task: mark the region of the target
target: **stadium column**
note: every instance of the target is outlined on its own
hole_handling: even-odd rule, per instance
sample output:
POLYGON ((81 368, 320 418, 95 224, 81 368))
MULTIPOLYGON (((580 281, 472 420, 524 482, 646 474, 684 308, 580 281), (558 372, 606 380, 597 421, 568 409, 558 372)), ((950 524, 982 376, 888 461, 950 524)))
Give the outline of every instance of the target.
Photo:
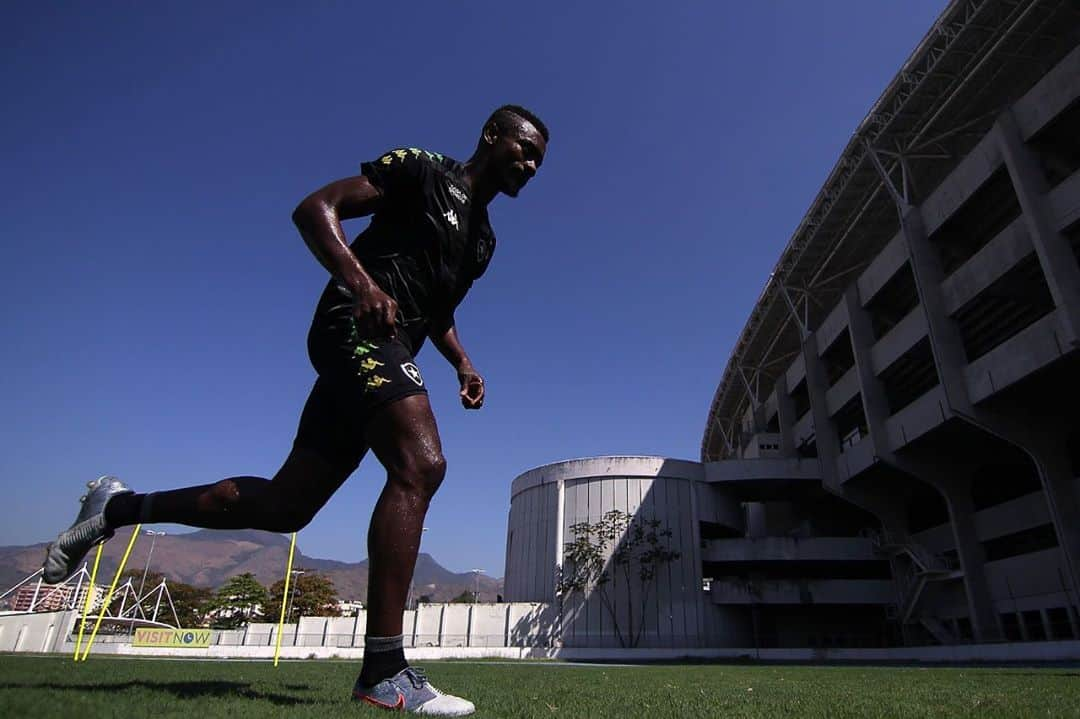
POLYGON ((827 403, 828 380, 824 365, 819 353, 817 335, 812 331, 802 344, 806 380, 814 426, 815 442, 823 480, 828 487, 835 487, 838 483, 839 437, 836 428, 829 415, 827 403))
POLYGON ((873 371, 871 357, 874 338, 869 312, 864 308, 859 298, 857 284, 847 289, 844 299, 848 315, 848 324, 866 419, 876 456, 882 461, 903 473, 917 477, 931 484, 946 497, 957 551, 964 574, 965 591, 975 640, 980 642, 997 641, 1001 635, 985 570, 985 553, 977 537, 968 483, 959 481, 960 477, 936 471, 932 462, 919 462, 911 458, 900 458, 891 450, 885 425, 890 413, 884 386, 873 371))
POLYGON ((1063 339, 1074 348, 1080 347, 1080 267, 1067 239, 1054 228, 1047 199, 1049 187, 1033 152, 1025 144, 1010 109, 999 117, 992 131, 999 145, 1037 256, 1066 335, 1063 339))
POLYGON ((793 430, 796 419, 794 402, 789 393, 786 373, 782 373, 775 384, 775 390, 777 401, 778 422, 780 431, 780 449, 782 457, 792 457, 796 456, 795 440, 793 430))
POLYGON ((965 590, 974 637, 977 642, 994 642, 1003 640, 986 571, 986 555, 978 536, 975 520, 975 510, 971 497, 971 477, 976 468, 969 462, 946 463, 939 458, 923 456, 905 456, 896 460, 899 468, 921 478, 936 488, 945 498, 955 545, 963 574, 965 590))
POLYGON ((1072 485, 1073 478, 1066 445, 1065 427, 1052 416, 1039 417, 1030 412, 1008 414, 975 407, 971 402, 963 370, 967 362, 959 329, 947 312, 941 288, 944 277, 941 259, 927 236, 919 208, 908 208, 902 213, 902 225, 920 302, 926 317, 931 348, 947 405, 943 410, 945 416, 955 416, 988 433, 1025 451, 1033 460, 1040 477, 1071 586, 1074 611, 1080 611, 1080 510, 1072 485))
POLYGON ((920 209, 908 206, 902 210, 901 226, 907 247, 919 300, 927 320, 928 332, 933 357, 938 377, 945 394, 949 411, 946 415, 962 412, 964 407, 970 406, 963 369, 966 364, 966 356, 959 331, 946 311, 941 286, 945 276, 940 258, 927 237, 920 209))
MULTIPOLYGON (((987 577, 985 551, 979 541, 975 521, 975 510, 971 495, 970 479, 959 480, 956 476, 945 476, 945 472, 938 471, 938 485, 946 499, 963 576, 974 637, 977 642, 995 642, 1003 639, 987 577)), ((932 465, 928 464, 923 471, 929 475, 932 465)))
POLYGON ((850 486, 846 486, 839 470, 840 442, 836 426, 829 414, 827 402, 828 381, 824 363, 819 353, 817 337, 812 331, 802 345, 807 386, 814 425, 815 440, 824 488, 831 493, 838 496, 875 515, 889 532, 902 531, 904 523, 900 509, 901 505, 882 492, 857 490, 850 486))
MULTIPOLYGON (((992 131, 999 145, 1046 282, 1055 305, 1060 327, 1065 334, 1061 339, 1074 350, 1080 346, 1080 266, 1067 238, 1055 229, 1048 201, 1049 186, 1033 151, 1025 144, 1011 108, 998 118, 992 131)), ((1061 417, 1045 417, 1037 429, 1026 423, 1017 428, 1025 436, 1019 442, 1034 456, 1045 490, 1057 533, 1071 571, 1074 588, 1074 602, 1080 592, 1080 500, 1073 489, 1075 479, 1067 449, 1069 418, 1063 422, 1061 417)))
POLYGON ((858 284, 854 283, 846 291, 844 297, 848 318, 848 326, 866 421, 877 458, 885 457, 889 453, 888 438, 885 423, 890 415, 888 403, 883 386, 872 370, 871 350, 875 341, 869 313, 863 306, 858 294, 858 284))

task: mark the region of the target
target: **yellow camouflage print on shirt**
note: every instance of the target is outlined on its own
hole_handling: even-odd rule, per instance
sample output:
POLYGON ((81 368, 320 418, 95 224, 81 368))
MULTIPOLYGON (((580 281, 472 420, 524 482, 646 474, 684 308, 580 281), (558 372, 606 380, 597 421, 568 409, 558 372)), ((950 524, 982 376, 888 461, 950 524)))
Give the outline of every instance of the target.
POLYGON ((391 165, 395 159, 402 161, 410 154, 415 158, 419 158, 422 154, 431 160, 443 161, 443 155, 418 148, 405 148, 392 151, 379 158, 378 162, 384 165, 391 165))

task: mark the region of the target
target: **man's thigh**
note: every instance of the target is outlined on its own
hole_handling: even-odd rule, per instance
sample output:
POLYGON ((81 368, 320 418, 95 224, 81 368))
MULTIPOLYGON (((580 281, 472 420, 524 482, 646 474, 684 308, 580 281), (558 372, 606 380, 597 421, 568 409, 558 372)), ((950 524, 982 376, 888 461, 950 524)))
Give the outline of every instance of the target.
POLYGON ((347 467, 330 461, 320 452, 298 446, 293 448, 283 465, 271 480, 268 495, 262 495, 267 508, 276 507, 278 511, 291 516, 302 518, 304 524, 310 521, 347 479, 353 471, 347 467))
MULTIPOLYGON (((320 374, 307 400, 300 421, 294 446, 315 452, 349 476, 355 469, 371 444, 370 433, 387 423, 394 424, 397 411, 391 408, 412 397, 423 397, 426 414, 420 410, 420 423, 432 414, 426 402, 426 387, 408 349, 400 341, 358 342, 354 346, 334 349, 333 354, 321 364, 320 374)), ((418 404, 415 400, 410 403, 408 412, 415 413, 411 406, 418 404)), ((396 429, 388 434, 394 435, 403 430, 396 429)))
POLYGON ((381 406, 365 427, 365 437, 369 446, 391 476, 411 473, 426 473, 439 468, 444 464, 441 442, 435 418, 426 393, 411 395, 381 406))

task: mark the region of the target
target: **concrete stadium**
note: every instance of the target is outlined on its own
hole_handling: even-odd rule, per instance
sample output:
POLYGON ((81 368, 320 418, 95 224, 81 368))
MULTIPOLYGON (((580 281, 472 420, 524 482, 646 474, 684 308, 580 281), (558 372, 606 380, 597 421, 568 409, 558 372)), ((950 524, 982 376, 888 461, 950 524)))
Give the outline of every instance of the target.
MULTIPOLYGON (((1080 352, 1080 9, 1072 2, 987 0, 951 2, 857 128, 770 274, 725 368, 706 421, 699 463, 651 458, 594 458, 539 467, 514 480, 509 523, 505 590, 508 601, 560 602, 555 581, 573 524, 597 520, 611 508, 664 521, 681 556, 658 581, 656 606, 646 613, 642 646, 835 648, 1057 642, 1078 647, 1080 595, 1080 352)), ((634 604, 633 589, 616 595, 613 615, 595 597, 564 611, 564 646, 615 646, 613 619, 634 604)))
MULTIPOLYGON (((725 367, 706 419, 699 462, 647 457, 600 457, 549 464, 523 473, 512 484, 503 605, 431 605, 405 614, 410 658, 461 656, 600 658, 740 657, 785 660, 1080 660, 1080 363, 1080 8, 1071 0, 954 0, 947 7, 859 125, 775 265, 725 367), (612 509, 661 523, 677 556, 650 585, 615 586, 609 599, 560 593, 557 583, 576 524, 597 521, 612 509), (641 641, 619 634, 634 625, 641 641)), ((283 628, 283 656, 359 656, 366 617, 354 618, 304 618, 283 628)), ((77 611, 13 614, 0 618, 0 651, 71 652, 77 611)), ((215 631, 211 645, 194 656, 272 656, 276 626, 255 624, 240 632, 215 631)), ((140 653, 121 632, 102 641, 99 652, 140 653)))

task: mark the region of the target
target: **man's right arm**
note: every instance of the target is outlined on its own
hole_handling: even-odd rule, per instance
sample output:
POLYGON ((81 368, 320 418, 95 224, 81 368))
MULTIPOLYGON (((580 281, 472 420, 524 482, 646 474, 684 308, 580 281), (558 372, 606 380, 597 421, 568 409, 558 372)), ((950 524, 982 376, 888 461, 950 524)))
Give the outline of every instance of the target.
POLYGON ((397 304, 376 285, 349 247, 342 225, 341 220, 361 217, 372 214, 379 209, 383 198, 382 193, 365 176, 361 175, 332 182, 308 196, 294 210, 292 218, 308 247, 323 266, 346 287, 354 298, 354 314, 360 335, 371 338, 393 337, 397 304))

